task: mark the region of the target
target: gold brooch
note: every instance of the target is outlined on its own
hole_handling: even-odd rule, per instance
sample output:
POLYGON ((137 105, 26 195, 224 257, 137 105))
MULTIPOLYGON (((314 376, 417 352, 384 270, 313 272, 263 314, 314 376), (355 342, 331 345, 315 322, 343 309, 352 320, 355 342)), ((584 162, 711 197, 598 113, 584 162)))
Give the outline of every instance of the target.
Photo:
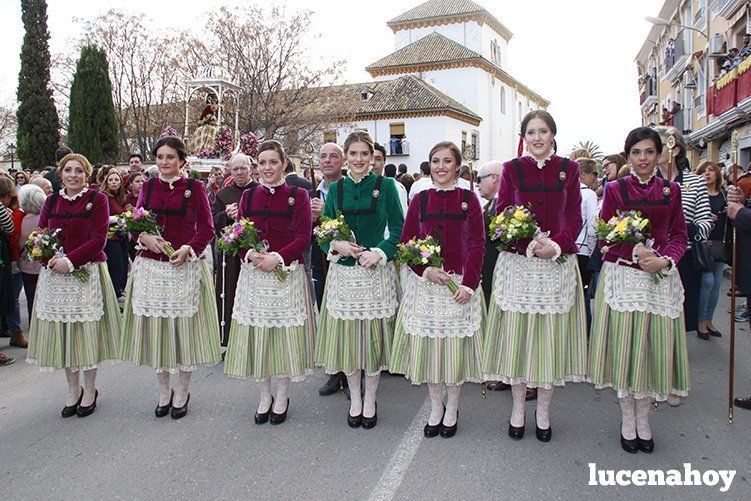
POLYGON ((289 197, 288 202, 290 206, 293 206, 295 203, 295 198, 293 197, 289 197))
POLYGON ((559 178, 561 181, 565 181, 567 177, 566 172, 562 171, 559 174, 559 178))
POLYGON ((377 190, 373 190, 373 194, 372 192, 373 198, 378 198, 380 194, 380 191, 376 189, 377 190))
POLYGON ((91 202, 88 202, 85 207, 86 212, 91 210, 93 206, 91 202))
POLYGON ((467 202, 463 202, 462 201, 461 206, 462 211, 466 212, 468 210, 468 206, 467 202))
POLYGON ((671 191, 670 187, 665 187, 664 186, 663 191, 664 196, 669 196, 671 192, 671 191))
POLYGON ((184 193, 184 197, 186 198, 190 198, 192 193, 191 190, 186 190, 184 193))

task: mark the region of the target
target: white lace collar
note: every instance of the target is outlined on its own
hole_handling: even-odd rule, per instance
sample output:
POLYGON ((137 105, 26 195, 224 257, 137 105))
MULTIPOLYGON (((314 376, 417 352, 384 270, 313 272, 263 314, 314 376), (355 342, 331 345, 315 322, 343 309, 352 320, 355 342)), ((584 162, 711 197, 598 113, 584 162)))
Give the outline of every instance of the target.
POLYGON ((350 179, 356 184, 358 184, 363 180, 368 177, 372 170, 372 168, 366 172, 359 178, 353 177, 351 169, 348 169, 347 176, 350 179))
POLYGON ((451 186, 443 188, 438 186, 436 183, 433 183, 432 186, 436 191, 452 191, 456 189, 457 187, 457 182, 455 181, 451 186))
POLYGON ((654 168, 652 173, 649 178, 645 181, 642 180, 637 174, 633 168, 634 167, 630 167, 630 174, 637 180, 639 184, 647 186, 655 176, 657 172, 657 167, 654 168))
POLYGON ((270 193, 274 194, 275 193, 275 189, 285 184, 285 179, 283 178, 276 184, 270 185, 272 184, 261 183, 261 185, 270 191, 270 193))
POLYGON ((547 156, 541 159, 538 159, 538 158, 531 155, 530 156, 531 159, 537 163, 537 167, 538 169, 542 169, 545 165, 547 161, 551 159, 553 157, 554 153, 553 149, 551 148, 547 156))
POLYGON ((168 184, 169 184, 170 190, 173 190, 174 188, 173 184, 177 181, 183 178, 182 177, 181 175, 171 178, 165 178, 160 172, 158 176, 159 179, 164 182, 168 184))
POLYGON ((74 201, 79 198, 83 196, 88 190, 88 186, 84 186, 84 188, 76 194, 72 196, 67 195, 67 194, 64 187, 60 189, 59 193, 62 198, 69 201, 74 201))

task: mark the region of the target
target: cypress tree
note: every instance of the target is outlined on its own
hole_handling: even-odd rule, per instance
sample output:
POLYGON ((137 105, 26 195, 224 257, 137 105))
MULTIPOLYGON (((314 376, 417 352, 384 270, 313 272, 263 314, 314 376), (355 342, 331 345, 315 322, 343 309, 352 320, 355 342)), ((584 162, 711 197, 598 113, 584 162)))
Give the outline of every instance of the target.
POLYGON ((82 48, 71 87, 70 96, 68 142, 71 149, 86 156, 93 163, 112 163, 117 160, 118 150, 117 121, 112 96, 112 89, 108 71, 108 64, 105 51, 93 45, 89 45, 82 48))
POLYGON ((22 16, 25 32, 20 58, 22 63, 19 75, 17 93, 18 106, 17 111, 17 154, 24 168, 37 168, 54 164, 54 154, 59 145, 59 120, 49 84, 50 80, 50 54, 48 45, 49 35, 47 24, 47 5, 45 0, 21 0, 22 16))

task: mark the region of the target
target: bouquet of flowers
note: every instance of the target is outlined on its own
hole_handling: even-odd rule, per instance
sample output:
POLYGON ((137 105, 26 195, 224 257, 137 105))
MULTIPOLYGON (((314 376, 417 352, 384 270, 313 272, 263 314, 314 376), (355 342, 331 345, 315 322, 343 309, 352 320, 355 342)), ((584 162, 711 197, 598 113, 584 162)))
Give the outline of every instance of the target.
MULTIPOLYGON (((245 218, 241 218, 232 224, 224 227, 217 241, 217 246, 218 250, 236 257, 240 250, 252 250, 265 253, 268 249, 268 242, 259 238, 257 230, 253 222, 245 218)), ((273 272, 282 283, 290 273, 280 267, 276 267, 273 272)))
MULTIPOLYGON (((642 216, 639 211, 632 210, 630 211, 618 211, 616 215, 610 218, 607 222, 603 220, 598 219, 595 226, 597 239, 607 244, 624 243, 629 243, 636 244, 641 243, 646 244, 650 237, 650 221, 642 216)), ((609 250, 607 246, 602 247, 603 254, 609 250)))
POLYGON ((131 216, 131 211, 127 211, 120 214, 114 216, 115 221, 110 223, 107 235, 108 239, 125 237, 127 234, 126 222, 126 218, 131 216))
MULTIPOLYGON (((624 243, 637 244, 641 243, 651 249, 653 244, 650 231, 650 221, 642 216, 640 212, 635 210, 628 211, 617 211, 617 214, 606 221, 598 219, 595 226, 597 240, 606 243, 601 249, 602 254, 606 254, 609 250, 608 244, 615 244, 624 243)), ((655 283, 658 283, 660 279, 664 276, 662 272, 657 272, 654 276, 655 283)))
MULTIPOLYGON (((404 264, 411 265, 421 265, 439 268, 443 268, 443 259, 441 256, 441 246, 433 236, 428 236, 423 239, 417 239, 415 236, 406 243, 398 243, 397 250, 394 261, 400 266, 404 264)), ((458 285, 452 280, 446 284, 450 291, 455 294, 458 289, 458 285)))
POLYGON ((348 226, 343 215, 339 215, 337 218, 331 218, 324 216, 321 217, 321 222, 313 231, 314 236, 319 246, 330 243, 335 240, 341 241, 356 242, 354 234, 348 226))
POLYGON ((498 242, 497 249, 501 251, 509 248, 515 242, 527 238, 534 238, 539 232, 539 228, 535 220, 534 216, 528 208, 521 206, 509 206, 491 220, 489 227, 491 235, 491 240, 498 242))
MULTIPOLYGON (((161 236, 162 228, 156 223, 156 215, 151 212, 140 207, 131 212, 123 213, 124 227, 130 233, 145 233, 151 235, 161 236)), ((175 251, 173 247, 169 244, 164 245, 167 256, 171 256, 175 251)))
POLYGON ((248 132, 240 137, 240 150, 246 155, 251 157, 255 157, 259 146, 259 142, 256 135, 251 132, 248 132))
POLYGON ((234 134, 231 128, 226 125, 221 125, 215 136, 215 143, 214 152, 215 156, 225 160, 229 160, 235 147, 234 134))
MULTIPOLYGON (((47 261, 55 257, 66 257, 59 239, 60 229, 52 230, 48 228, 36 228, 29 236, 24 247, 27 252, 28 259, 32 261, 47 261)), ((81 269, 76 269, 70 274, 82 283, 86 283, 90 276, 89 270, 81 269)))

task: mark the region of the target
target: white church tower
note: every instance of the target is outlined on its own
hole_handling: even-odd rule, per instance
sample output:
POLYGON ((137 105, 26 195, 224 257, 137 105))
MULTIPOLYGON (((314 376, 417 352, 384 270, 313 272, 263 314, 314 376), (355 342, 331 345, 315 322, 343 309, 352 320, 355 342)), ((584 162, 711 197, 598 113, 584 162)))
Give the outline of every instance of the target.
POLYGON ((529 110, 548 107, 548 101, 513 77, 504 69, 507 65, 508 43, 512 36, 511 31, 481 6, 470 0, 429 0, 392 19, 387 23, 394 33, 395 51, 369 65, 366 69, 376 81, 368 84, 355 84, 365 89, 354 128, 366 130, 388 150, 388 163, 407 164, 411 172, 417 171, 421 162, 425 161, 430 148, 439 141, 450 140, 460 146, 474 169, 489 160, 506 161, 516 156, 520 121, 529 110))

